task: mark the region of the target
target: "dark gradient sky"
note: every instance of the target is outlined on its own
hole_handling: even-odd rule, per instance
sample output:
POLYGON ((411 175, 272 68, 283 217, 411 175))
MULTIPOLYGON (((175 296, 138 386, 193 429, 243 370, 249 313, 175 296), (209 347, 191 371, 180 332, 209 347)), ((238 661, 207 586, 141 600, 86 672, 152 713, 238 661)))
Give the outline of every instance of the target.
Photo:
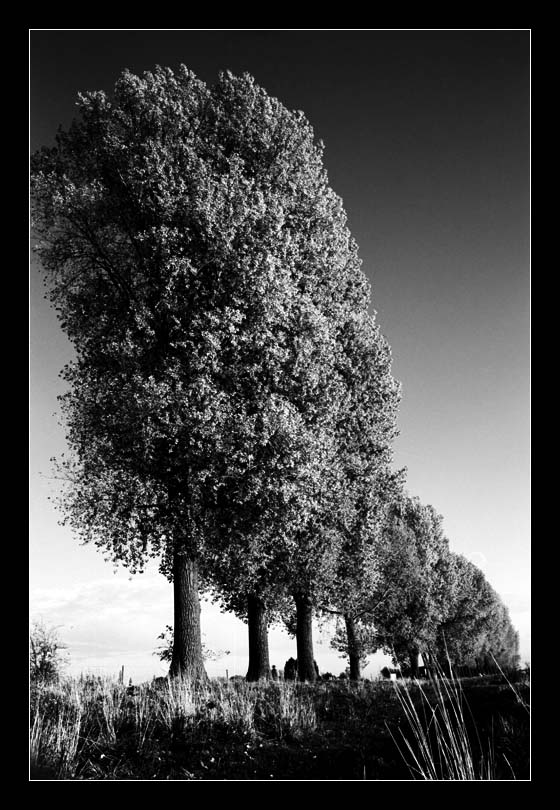
MULTIPOLYGON (((529 574, 529 32, 525 31, 293 31, 125 31, 32 31, 31 36, 31 149, 51 144, 58 125, 68 126, 74 114, 77 91, 110 89, 124 67, 139 73, 158 64, 175 67, 182 62, 210 84, 220 70, 249 71, 270 94, 279 98, 290 109, 302 109, 326 145, 325 160, 331 184, 344 200, 349 226, 360 247, 364 269, 373 283, 373 306, 394 354, 393 372, 404 386, 394 462, 408 467, 409 490, 443 513, 451 547, 478 562, 517 616, 527 657, 529 574)), ((32 582, 61 584, 78 574, 78 561, 64 571, 55 561, 71 548, 45 500, 45 485, 37 483, 35 471, 49 472, 48 458, 62 449, 63 435, 52 417, 60 384, 56 377, 71 350, 42 297, 36 264, 31 267, 32 516, 32 582)), ((78 549, 75 559, 93 559, 91 550, 78 549)))

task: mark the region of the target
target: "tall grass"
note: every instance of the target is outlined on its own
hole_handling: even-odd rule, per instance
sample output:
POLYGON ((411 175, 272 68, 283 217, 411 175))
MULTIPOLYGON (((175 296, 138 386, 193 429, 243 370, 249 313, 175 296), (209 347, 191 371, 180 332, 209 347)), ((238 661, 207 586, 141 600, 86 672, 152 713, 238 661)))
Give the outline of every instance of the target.
POLYGON ((518 701, 509 698, 511 686, 467 679, 464 684, 469 696, 476 694, 474 723, 460 681, 442 676, 427 681, 327 682, 312 684, 293 682, 250 683, 217 679, 195 684, 177 679, 142 684, 129 688, 114 679, 91 676, 32 686, 30 759, 33 778, 78 779, 225 779, 285 778, 356 779, 370 778, 467 779, 509 778, 527 768, 527 714, 521 692, 518 701))
POLYGON ((32 768, 39 768, 45 765, 50 768, 61 778, 71 773, 78 749, 82 727, 82 705, 77 691, 66 683, 64 686, 40 685, 35 687, 32 705, 30 744, 30 763, 32 768))
POLYGON ((109 678, 83 677, 79 679, 68 679, 57 684, 36 685, 32 691, 30 759, 32 769, 49 769, 55 778, 76 778, 84 768, 95 773, 96 763, 111 756, 125 738, 128 748, 126 756, 144 754, 160 746, 162 739, 175 741, 182 736, 201 742, 221 728, 254 737, 262 731, 278 739, 315 729, 316 717, 312 692, 302 684, 282 683, 254 684, 225 682, 217 680, 196 684, 178 679, 168 680, 162 685, 146 683, 131 689, 109 678))
MULTIPOLYGON (((410 682, 405 679, 393 682, 396 694, 407 722, 406 730, 400 729, 400 741, 390 732, 397 747, 414 778, 422 780, 493 780, 497 778, 498 762, 495 746, 495 730, 493 722, 489 736, 482 739, 466 698, 460 680, 453 675, 453 669, 448 661, 450 674, 448 678, 437 664, 425 682, 414 679, 410 682)), ((529 714, 529 707, 520 692, 508 678, 496 661, 498 669, 520 705, 529 714)), ((516 731, 515 725, 499 716, 500 734, 514 738, 516 731)), ((506 754, 503 750, 499 755, 509 770, 512 779, 517 778, 506 754)))

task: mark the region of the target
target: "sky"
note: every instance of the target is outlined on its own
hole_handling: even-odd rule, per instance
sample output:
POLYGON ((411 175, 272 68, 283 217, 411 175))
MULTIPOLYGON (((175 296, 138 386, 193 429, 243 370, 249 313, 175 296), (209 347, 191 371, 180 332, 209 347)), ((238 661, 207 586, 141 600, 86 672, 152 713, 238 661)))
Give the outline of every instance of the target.
MULTIPOLYGON (((326 146, 324 160, 331 186, 341 196, 372 288, 372 307, 392 349, 394 376, 403 384, 394 465, 407 468, 407 489, 441 513, 450 548, 475 562, 505 601, 520 637, 522 661, 530 660, 530 499, 529 366, 530 295, 529 32, 512 30, 202 31, 65 31, 35 30, 30 33, 30 151, 53 143, 58 126, 67 127, 74 116, 77 92, 102 89, 108 92, 125 67, 138 74, 158 64, 174 68, 183 63, 211 85, 221 70, 252 73, 258 83, 290 109, 302 110, 326 146)), ((41 269, 33 256, 30 262, 30 616, 57 625, 69 649, 72 670, 116 672, 122 664, 134 680, 166 671, 154 654, 159 633, 172 621, 172 588, 153 566, 136 578, 107 564, 93 547, 81 546, 68 530, 57 525, 58 516, 48 498, 57 495, 49 459, 65 451, 64 432, 57 419, 57 397, 64 389, 58 374, 73 352, 43 294, 41 269)), ((245 674, 247 663, 247 627, 213 605, 203 604, 202 625, 207 647, 230 652, 206 667, 210 674, 245 674)), ((278 629, 270 631, 271 662, 280 667, 295 651, 295 641, 278 629)), ((337 673, 346 665, 328 646, 329 632, 316 632, 319 668, 337 673)), ((376 654, 365 672, 374 675, 387 659, 376 654)))

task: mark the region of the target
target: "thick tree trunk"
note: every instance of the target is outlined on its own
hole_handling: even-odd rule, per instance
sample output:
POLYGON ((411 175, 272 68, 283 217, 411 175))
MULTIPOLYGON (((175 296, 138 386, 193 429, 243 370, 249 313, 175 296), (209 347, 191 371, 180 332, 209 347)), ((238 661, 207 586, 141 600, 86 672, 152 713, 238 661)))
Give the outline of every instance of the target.
POLYGON ((310 600, 305 596, 295 596, 296 610, 296 635, 298 679, 301 681, 309 681, 314 682, 316 679, 316 672, 314 662, 312 632, 312 605, 310 600))
POLYGON ((172 658, 169 677, 182 677, 193 681, 207 678, 203 661, 200 622, 200 605, 198 589, 198 569, 196 560, 175 551, 173 563, 174 619, 174 632, 172 658))
POLYGON ((263 601, 256 596, 250 595, 248 599, 248 624, 249 646, 249 664, 246 681, 257 681, 270 678, 270 671, 268 637, 268 626, 265 607, 263 601))
POLYGON ((346 628, 349 660, 350 672, 350 680, 360 680, 360 653, 359 644, 356 633, 355 619, 347 613, 344 616, 346 628))
POLYGON ((414 647, 409 650, 410 662, 410 667, 411 677, 417 678, 418 676, 419 664, 418 666, 419 658, 419 649, 414 647))

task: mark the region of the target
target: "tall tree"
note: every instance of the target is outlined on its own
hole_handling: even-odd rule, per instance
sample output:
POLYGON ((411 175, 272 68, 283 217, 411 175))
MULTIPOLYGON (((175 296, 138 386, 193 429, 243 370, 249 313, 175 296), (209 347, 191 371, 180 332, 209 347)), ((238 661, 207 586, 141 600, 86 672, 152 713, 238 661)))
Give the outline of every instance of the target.
POLYGON ((518 661, 518 636, 511 623, 508 611, 499 596, 489 584, 483 572, 473 563, 461 555, 450 553, 448 614, 438 628, 434 649, 441 665, 447 666, 448 659, 453 666, 476 668, 480 670, 495 669, 497 661, 500 666, 516 666, 518 661))
POLYGON ((442 529, 442 517, 438 515, 432 506, 421 504, 418 498, 402 496, 390 508, 384 530, 384 542, 382 546, 381 575, 379 582, 381 600, 375 612, 374 622, 380 646, 395 657, 398 662, 408 667, 413 675, 417 674, 419 655, 434 644, 438 628, 446 616, 449 602, 449 546, 442 529))
POLYGON ((203 676, 199 621, 198 562, 207 497, 205 487, 229 401, 219 377, 220 358, 216 349, 226 330, 223 317, 226 289, 215 283, 220 272, 219 247, 211 238, 220 210, 230 203, 225 190, 216 205, 219 184, 204 138, 208 90, 186 69, 177 76, 161 68, 141 79, 127 72, 118 80, 112 100, 101 92, 80 96, 80 115, 67 132, 59 132, 56 147, 36 153, 31 164, 35 230, 39 236, 38 252, 48 276, 50 298, 75 349, 77 359, 62 372, 71 389, 62 400, 73 457, 60 463, 72 484, 62 503, 66 519, 86 541, 92 540, 133 570, 141 570, 147 555, 160 555, 162 571, 174 582, 175 642, 170 672, 195 677, 203 676))
POLYGON ((260 329, 267 342, 250 342, 251 377, 244 357, 235 378, 243 381, 243 397, 248 409, 244 420, 248 431, 232 430, 229 457, 249 457, 252 463, 237 468, 234 484, 220 491, 220 500, 226 519, 229 540, 208 574, 224 603, 249 622, 250 652, 249 677, 265 677, 268 667, 266 651, 266 618, 287 592, 294 596, 300 617, 299 648, 300 677, 315 678, 311 641, 311 605, 318 586, 324 587, 335 553, 336 538, 329 515, 336 509, 340 491, 338 423, 348 398, 348 366, 347 347, 352 335, 362 333, 362 342, 368 342, 375 383, 368 391, 380 442, 380 426, 393 405, 395 383, 388 374, 388 350, 367 312, 370 289, 358 259, 357 248, 348 231, 342 202, 329 186, 322 161, 322 145, 314 142, 313 131, 300 113, 289 113, 248 78, 234 79, 235 94, 229 84, 220 85, 220 124, 227 133, 228 150, 243 157, 245 171, 260 192, 267 211, 280 212, 281 219, 270 232, 247 233, 246 243, 266 246, 269 264, 276 263, 277 286, 268 297, 268 308, 260 329))
POLYGON ((513 626, 508 609, 497 594, 497 603, 493 612, 493 616, 476 659, 479 668, 493 672, 496 666, 508 669, 516 669, 519 665, 520 658, 519 653, 519 634, 513 626))
MULTIPOLYGON (((265 514, 257 533, 265 555, 272 542, 269 526, 281 513, 285 526, 275 557, 286 581, 287 561, 298 540, 289 526, 297 521, 301 536, 324 509, 325 471, 334 465, 333 427, 340 387, 335 365, 337 326, 350 308, 362 306, 368 290, 339 198, 330 190, 312 130, 301 113, 290 113, 258 87, 251 77, 224 74, 210 90, 183 66, 177 73, 160 68, 139 78, 126 71, 117 82, 112 99, 100 91, 79 97, 80 118, 58 135, 55 148, 41 150, 32 160, 32 188, 38 249, 49 283, 49 296, 76 351, 76 360, 62 372, 71 389, 62 400, 72 457, 59 463, 71 485, 61 501, 66 520, 81 536, 133 570, 141 570, 147 557, 159 557, 161 569, 174 583, 174 646, 170 672, 195 677, 204 675, 200 638, 198 584, 231 547, 247 548, 239 530, 255 504, 253 462, 269 470, 280 460, 287 469, 275 501, 281 505, 265 514)), ((245 593, 260 598, 269 582, 266 578, 245 593)), ((265 498, 269 484, 257 485, 257 500, 265 498)))
MULTIPOLYGON (((338 552, 334 576, 321 609, 327 616, 338 615, 335 635, 330 646, 348 655, 350 679, 359 680, 361 665, 366 659, 367 653, 375 652, 379 643, 372 628, 379 608, 389 587, 385 577, 382 565, 386 552, 386 540, 383 531, 388 509, 400 490, 405 471, 391 472, 388 467, 388 441, 377 446, 377 453, 373 450, 367 451, 368 441, 360 442, 360 438, 367 435, 367 430, 354 432, 354 441, 345 442, 345 448, 355 450, 347 459, 348 466, 345 470, 345 483, 339 520, 342 539, 338 552)), ((379 432, 374 430, 373 434, 379 436, 379 432)))
MULTIPOLYGON (((392 458, 392 441, 396 434, 396 418, 401 389, 390 374, 390 351, 375 322, 365 310, 351 313, 340 333, 339 372, 344 382, 344 394, 337 415, 334 434, 335 460, 330 469, 322 512, 317 514, 316 531, 301 538, 292 559, 292 589, 296 605, 295 616, 288 614, 285 624, 295 633, 298 644, 298 668, 302 649, 305 651, 304 668, 313 663, 311 627, 313 608, 328 616, 337 615, 344 618, 347 641, 344 649, 349 654, 352 679, 359 678, 364 649, 362 644, 378 598, 377 585, 381 575, 379 566, 381 534, 387 508, 400 490, 404 471, 393 472, 388 468, 392 458), (328 543, 321 542, 324 537, 330 538, 328 543)), ((340 644, 341 634, 339 630, 336 645, 340 644)))
MULTIPOLYGON (((343 614, 351 636, 357 613, 357 594, 371 593, 375 539, 382 521, 389 491, 394 492, 398 475, 389 472, 401 386, 392 378, 390 349, 368 309, 371 293, 368 286, 367 295, 359 303, 341 312, 337 337, 337 370, 342 382, 341 398, 330 433, 332 453, 327 475, 323 478, 324 492, 312 529, 300 533, 298 544, 292 559, 292 590, 296 607, 296 635, 300 676, 313 681, 312 618, 314 609, 326 605, 329 612, 338 609, 343 614)), ((359 655, 352 655, 352 675, 359 677, 359 655)))
MULTIPOLYGON (((384 443, 379 443, 379 429, 371 419, 348 432, 348 424, 342 434, 344 441, 341 453, 346 460, 344 497, 341 503, 340 521, 343 540, 339 550, 334 578, 327 603, 320 608, 326 616, 337 616, 336 631, 330 646, 348 655, 350 679, 360 679, 362 665, 367 661, 367 654, 375 652, 379 645, 374 626, 378 612, 391 587, 386 578, 383 566, 387 553, 387 538, 384 532, 388 511, 402 492, 405 470, 391 471, 388 466, 390 459, 389 433, 384 443)), ((392 402, 395 409, 397 403, 395 395, 392 402)))

